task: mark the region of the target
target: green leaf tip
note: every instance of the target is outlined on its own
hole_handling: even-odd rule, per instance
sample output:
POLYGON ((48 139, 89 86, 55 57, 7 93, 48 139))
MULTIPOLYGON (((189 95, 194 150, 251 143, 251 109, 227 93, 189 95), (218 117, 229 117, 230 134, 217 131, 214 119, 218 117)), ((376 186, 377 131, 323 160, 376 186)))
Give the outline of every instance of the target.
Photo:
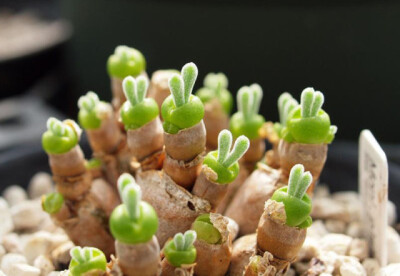
POLYGON ((134 106, 142 102, 145 98, 146 97, 149 84, 148 80, 144 76, 140 76, 136 79, 130 76, 127 76, 123 81, 123 90, 126 97, 132 106, 134 106))
POLYGON ((123 173, 118 180, 118 187, 121 199, 123 203, 126 207, 129 217, 133 220, 137 220, 140 216, 140 210, 139 206, 141 199, 142 192, 140 186, 136 184, 135 179, 131 175, 127 173, 123 173))
POLYGON ((42 196, 42 209, 46 212, 50 214, 54 214, 58 212, 61 208, 64 202, 64 198, 63 197, 60 193, 54 192, 55 193, 50 193, 42 196))
POLYGON ((114 53, 108 58, 107 65, 107 69, 110 76, 115 77, 122 79, 128 76, 132 76, 136 77, 144 71, 146 66, 146 61, 142 53, 136 49, 124 45, 116 46, 114 53))
POLYGON ((179 107, 183 105, 188 102, 192 93, 194 85, 198 75, 198 67, 193 63, 191 62, 184 65, 181 71, 181 74, 174 74, 168 81, 172 96, 176 107, 179 107))
POLYGON ((316 91, 312 88, 308 88, 304 89, 301 95, 301 116, 304 118, 313 117, 317 116, 317 115, 321 108, 324 102, 324 96, 320 91, 316 91))
POLYGON ((225 89, 227 88, 229 83, 228 80, 227 76, 223 73, 219 72, 221 73, 210 73, 205 76, 203 83, 204 86, 215 90, 216 89, 225 89))
POLYGON ((60 137, 64 136, 66 133, 67 132, 66 127, 63 122, 53 117, 50 117, 47 121, 47 129, 52 132, 53 135, 60 137))
POLYGON ((70 275, 75 276, 82 276, 87 274, 96 273, 97 271, 101 271, 106 272, 107 261, 105 256, 103 252, 97 248, 91 247, 85 247, 83 248, 79 246, 74 246, 70 251, 71 260, 69 268, 70 275))
POLYGON ((80 97, 78 101, 78 107, 81 109, 86 109, 87 111, 91 111, 96 108, 97 105, 100 101, 98 96, 95 92, 91 91, 90 91, 85 95, 80 97))
POLYGON ((232 143, 232 133, 228 130, 222 130, 218 137, 218 162, 227 168, 237 162, 245 153, 248 150, 250 143, 249 139, 246 136, 242 135, 237 138, 233 147, 229 153, 232 143))
POLYGON ((289 178, 288 189, 288 194, 295 197, 300 199, 303 198, 303 197, 311 183, 313 179, 313 178, 310 172, 304 172, 304 166, 301 164, 295 164, 297 165, 293 166, 290 172, 289 178))
POLYGON ((286 122, 289 114, 294 108, 298 106, 298 102, 294 99, 290 93, 286 92, 283 92, 278 99, 278 108, 280 120, 280 122, 282 126, 286 126, 286 122))
POLYGON ((187 251, 191 246, 192 248, 193 244, 197 237, 197 233, 193 230, 189 230, 184 233, 185 234, 179 233, 175 234, 174 238, 173 239, 174 244, 177 251, 187 251))
POLYGON ((263 92, 261 86, 257 84, 253 84, 249 86, 245 86, 239 89, 237 96, 237 100, 238 108, 239 112, 241 112, 246 120, 250 119, 259 112, 261 101, 263 96, 263 92))

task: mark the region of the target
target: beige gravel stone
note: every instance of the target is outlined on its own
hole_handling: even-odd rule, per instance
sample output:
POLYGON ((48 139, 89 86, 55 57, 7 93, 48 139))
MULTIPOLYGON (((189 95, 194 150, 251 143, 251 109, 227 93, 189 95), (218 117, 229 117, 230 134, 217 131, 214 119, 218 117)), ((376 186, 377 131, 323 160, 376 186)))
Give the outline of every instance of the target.
POLYGON ((366 240, 362 239, 353 239, 351 242, 350 247, 348 253, 349 256, 352 256, 357 258, 361 261, 368 257, 368 253, 369 249, 368 248, 368 244, 366 240))
POLYGON ((354 257, 343 256, 339 258, 341 263, 339 271, 341 276, 367 276, 366 272, 364 268, 358 260, 358 259, 354 257))
POLYGON ((325 222, 325 226, 328 232, 334 233, 338 233, 342 234, 346 231, 347 225, 344 221, 336 219, 327 219, 325 222))
POLYGON ((54 190, 54 186, 51 175, 45 172, 37 172, 32 178, 28 186, 28 193, 30 198, 33 199, 38 198, 45 194, 52 192, 54 190))
POLYGON ((0 240, 2 239, 5 234, 9 233, 14 230, 14 225, 12 219, 11 213, 7 202, 4 198, 0 197, 0 240))
POLYGON ((400 237, 396 231, 391 227, 387 227, 387 246, 388 254, 387 252, 388 259, 388 263, 400 263, 400 237))
POLYGON ((13 264, 11 267, 10 271, 10 275, 17 276, 40 276, 40 269, 36 268, 27 264, 18 263, 20 264, 13 264))
POLYGON ((20 238, 17 234, 12 232, 13 233, 9 233, 4 236, 2 242, 5 249, 8 253, 22 253, 23 248, 22 243, 20 238))
POLYGON ((27 262, 26 258, 23 255, 14 253, 8 253, 2 258, 0 268, 5 274, 9 276, 14 275, 12 274, 11 273, 12 265, 17 264, 26 264, 27 262))
POLYGON ((297 257, 297 261, 303 262, 304 261, 308 261, 312 259, 313 258, 318 256, 320 252, 319 249, 319 243, 318 239, 311 237, 309 237, 307 236, 304 242, 302 247, 299 252, 297 257))
POLYGON ((363 266, 366 272, 367 276, 374 276, 379 275, 380 266, 377 260, 372 258, 366 258, 362 263, 363 266))
POLYGON ((14 225, 15 230, 21 230, 19 231, 27 230, 31 230, 37 228, 40 224, 44 217, 44 213, 42 209, 40 200, 26 200, 28 201, 21 202, 11 207, 11 213, 14 225))
POLYGON ((381 268, 379 276, 399 276, 400 274, 400 263, 393 263, 395 264, 391 264, 385 267, 381 268))
POLYGON ((10 206, 13 206, 19 203, 23 202, 27 200, 27 194, 25 190, 21 187, 17 185, 12 185, 10 186, 4 190, 3 195, 3 196, 10 206))
POLYGON ((74 244, 70 241, 69 241, 60 245, 51 252, 51 259, 57 270, 58 269, 68 265, 71 259, 71 257, 69 253, 70 251, 74 246, 74 244))
POLYGON ((47 256, 43 255, 38 255, 40 256, 36 257, 33 263, 34 267, 38 268, 40 271, 40 276, 45 276, 49 274, 51 272, 55 270, 55 268, 53 264, 49 258, 47 256))
POLYGON ((324 223, 320 220, 314 220, 312 224, 307 230, 307 237, 320 238, 328 233, 324 223))
POLYGON ((321 238, 320 243, 320 249, 323 251, 332 251, 340 255, 346 255, 350 247, 351 241, 352 243, 352 238, 348 236, 341 234, 328 234, 321 238))
POLYGON ((357 221, 354 221, 349 224, 346 231, 346 235, 350 236, 354 238, 362 237, 361 236, 362 232, 361 223, 357 221))

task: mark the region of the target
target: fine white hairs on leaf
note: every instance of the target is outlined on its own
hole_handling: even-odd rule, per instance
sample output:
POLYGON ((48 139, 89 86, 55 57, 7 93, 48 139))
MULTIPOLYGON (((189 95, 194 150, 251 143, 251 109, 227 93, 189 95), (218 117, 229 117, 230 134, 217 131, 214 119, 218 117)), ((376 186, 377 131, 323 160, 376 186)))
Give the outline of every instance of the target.
POLYGON ((245 153, 248 149, 250 144, 249 140, 246 136, 242 135, 237 138, 233 147, 229 153, 232 143, 232 133, 228 130, 222 130, 218 137, 218 151, 217 149, 218 154, 217 159, 219 163, 226 167, 229 167, 239 160, 245 153))

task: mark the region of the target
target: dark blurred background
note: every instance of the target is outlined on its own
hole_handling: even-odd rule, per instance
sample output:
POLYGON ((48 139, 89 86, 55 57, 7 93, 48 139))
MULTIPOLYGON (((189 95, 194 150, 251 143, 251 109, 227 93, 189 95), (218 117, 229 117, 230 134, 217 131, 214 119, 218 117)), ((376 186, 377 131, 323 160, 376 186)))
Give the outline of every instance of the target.
MULTIPOLYGON (((351 160, 353 171, 344 173, 356 178, 357 157, 357 141, 360 131, 365 128, 370 128, 380 143, 384 143, 392 168, 399 165, 400 151, 396 143, 400 142, 400 133, 396 126, 400 125, 399 107, 400 95, 400 31, 400 1, 356 0, 306 1, 274 0, 267 1, 255 0, 242 1, 230 0, 198 1, 158 0, 61 0, 57 1, 33 0, 0 0, 0 102, 0 150, 20 147, 21 143, 31 142, 40 148, 40 133, 45 129, 45 120, 49 114, 76 118, 78 97, 90 90, 97 92, 104 100, 110 100, 111 96, 109 79, 106 70, 106 60, 117 45, 126 44, 142 51, 147 60, 149 75, 157 69, 180 68, 188 61, 194 61, 198 66, 200 75, 195 88, 200 87, 206 73, 220 71, 226 73, 230 82, 229 88, 233 94, 243 85, 258 82, 264 89, 262 112, 266 120, 278 120, 276 102, 280 92, 289 91, 297 98, 305 87, 311 86, 325 93, 326 103, 323 108, 330 114, 332 122, 338 126, 337 140, 331 148, 332 156, 337 156, 339 161, 351 160), (5 31, 11 29, 10 18, 28 13, 41 22, 43 28, 19 33, 18 25, 12 34, 5 31), (18 33, 31 34, 27 42, 43 44, 31 51, 27 50, 1 58, 1 45, 7 50, 14 49, 10 35, 16 41, 14 45, 29 45, 14 38, 18 33), (354 159, 349 158, 344 154, 351 151, 354 159), (31 113, 27 112, 28 106, 33 106, 31 113), (343 140, 348 147, 340 147, 343 140), (25 112, 24 119, 18 115, 25 112), (339 150, 334 152, 335 144, 339 150)), ((25 19, 29 27, 36 25, 25 19)))

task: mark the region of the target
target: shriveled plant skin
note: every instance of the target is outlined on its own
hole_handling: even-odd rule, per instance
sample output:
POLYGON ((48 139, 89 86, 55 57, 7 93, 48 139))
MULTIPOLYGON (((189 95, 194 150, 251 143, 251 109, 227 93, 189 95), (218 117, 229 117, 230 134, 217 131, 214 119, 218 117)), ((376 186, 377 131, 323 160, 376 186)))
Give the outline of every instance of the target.
POLYGON ((261 275, 272 276, 285 276, 290 267, 290 263, 286 261, 278 259, 268 252, 265 252, 262 256, 258 255, 254 255, 250 257, 250 260, 248 264, 245 268, 243 275, 246 276, 257 276, 261 275))
POLYGON ((162 150, 164 145, 163 134, 163 130, 161 122, 158 116, 155 119, 139 128, 135 129, 131 129, 127 131, 127 140, 130 151, 135 158, 139 161, 141 161, 152 154, 162 150))
POLYGON ((212 150, 216 149, 218 145, 218 136, 220 132, 224 129, 229 129, 229 117, 227 113, 223 109, 223 108, 218 99, 215 98, 204 104, 205 113, 204 114, 204 122, 206 130, 206 143, 207 149, 212 150))
POLYGON ((290 174, 290 171, 294 165, 298 164, 302 164, 307 172, 309 170, 313 177, 313 180, 307 191, 308 194, 312 195, 315 185, 318 180, 326 161, 328 148, 328 144, 313 144, 289 143, 282 139, 279 144, 279 151, 281 167, 282 174, 281 175, 281 181, 284 183, 288 183, 288 179, 290 174))
POLYGON ((222 276, 226 274, 229 268, 232 252, 232 242, 231 235, 229 231, 230 230, 228 226, 229 220, 225 217, 219 214, 211 213, 210 218, 212 225, 220 232, 221 236, 221 241, 216 244, 210 244, 203 240, 197 239, 194 244, 196 248, 197 252, 196 264, 195 269, 195 275, 204 276, 222 276))
POLYGON ((77 145, 69 151, 65 153, 59 154, 48 154, 49 158, 49 164, 53 175, 57 177, 57 176, 64 177, 71 177, 78 176, 86 172, 85 161, 83 153, 79 145, 77 145))
POLYGON ((255 254, 256 246, 256 234, 246 235, 241 237, 234 242, 233 245, 231 261, 228 273, 231 276, 242 276, 245 270, 245 268, 249 262, 250 257, 255 254))
POLYGON ((205 126, 203 120, 192 127, 180 130, 176 134, 172 134, 165 132, 164 133, 165 152, 172 158, 176 160, 186 161, 190 161, 200 154, 204 153, 206 142, 206 133, 205 126))
POLYGON ((244 165, 251 173, 256 167, 256 163, 261 160, 264 155, 265 151, 265 141, 263 137, 259 137, 261 138, 250 139, 250 146, 248 150, 243 157, 241 161, 241 165, 244 165))
POLYGON ((160 171, 149 170, 151 171, 139 172, 136 176, 137 184, 139 184, 142 190, 142 196, 143 200, 151 204, 156 211, 159 219, 159 227, 156 235, 160 245, 162 247, 168 239, 174 236, 174 234, 188 230, 193 222, 199 215, 210 211, 211 207, 209 202, 191 194, 185 189, 178 185, 167 175, 160 171))
POLYGON ((86 131, 90 145, 93 151, 96 152, 108 154, 114 153, 118 148, 118 146, 122 139, 122 134, 116 121, 115 120, 115 116, 113 112, 111 112, 108 117, 103 119, 99 128, 95 129, 86 129, 86 131))
POLYGON ((187 265, 183 265, 180 267, 175 267, 169 263, 167 259, 165 257, 161 262, 161 272, 160 276, 190 276, 194 275, 194 267, 197 265, 195 264, 187 265))
POLYGON ((160 256, 159 254, 160 250, 158 242, 155 236, 151 240, 146 243, 132 244, 125 244, 121 242, 117 241, 115 243, 116 253, 118 257, 117 263, 124 275, 129 276, 155 276, 159 275, 161 271, 160 260, 160 256))
POLYGON ((258 169, 253 172, 240 187, 231 203, 224 214, 237 222, 239 226, 240 235, 244 235, 254 233, 257 228, 259 220, 264 210, 264 204, 282 184, 279 181, 280 175, 279 171, 271 168, 264 164, 258 163, 258 169))

